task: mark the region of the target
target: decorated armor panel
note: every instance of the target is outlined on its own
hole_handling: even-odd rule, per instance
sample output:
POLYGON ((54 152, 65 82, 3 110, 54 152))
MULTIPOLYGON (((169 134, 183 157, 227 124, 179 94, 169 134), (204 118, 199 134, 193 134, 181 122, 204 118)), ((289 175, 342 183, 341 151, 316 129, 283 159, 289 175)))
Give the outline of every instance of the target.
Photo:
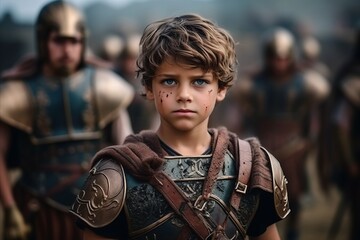
MULTIPOLYGON (((126 176, 128 191, 127 201, 125 201, 126 215, 128 220, 129 236, 135 239, 144 239, 156 236, 160 239, 166 239, 166 236, 173 235, 179 235, 184 225, 183 221, 175 214, 162 195, 149 185, 141 183, 129 175, 126 176), (178 234, 173 233, 178 232, 178 234)), ((217 181, 210 198, 202 212, 205 217, 213 229, 218 225, 222 223, 226 217, 229 217, 225 231, 229 239, 233 238, 240 239, 245 237, 247 227, 257 208, 257 199, 256 195, 251 195, 244 197, 240 211, 241 218, 230 214, 227 206, 232 192, 235 186, 236 175, 237 176, 234 159, 229 152, 225 156, 224 166, 219 175, 217 181)), ((190 200, 194 203, 201 194, 204 181, 207 175, 211 160, 211 155, 204 155, 195 157, 166 157, 164 170, 176 183, 190 200)))

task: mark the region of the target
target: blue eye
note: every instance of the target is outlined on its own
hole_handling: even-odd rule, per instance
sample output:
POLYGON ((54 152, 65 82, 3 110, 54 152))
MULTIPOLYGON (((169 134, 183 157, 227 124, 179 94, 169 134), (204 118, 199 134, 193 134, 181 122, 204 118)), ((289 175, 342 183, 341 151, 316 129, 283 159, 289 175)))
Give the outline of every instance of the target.
POLYGON ((175 80, 173 79, 165 79, 162 81, 162 85, 163 84, 167 86, 171 86, 176 84, 175 80))
POLYGON ((202 79, 197 79, 192 83, 197 86, 202 86, 209 83, 207 82, 209 81, 202 79))

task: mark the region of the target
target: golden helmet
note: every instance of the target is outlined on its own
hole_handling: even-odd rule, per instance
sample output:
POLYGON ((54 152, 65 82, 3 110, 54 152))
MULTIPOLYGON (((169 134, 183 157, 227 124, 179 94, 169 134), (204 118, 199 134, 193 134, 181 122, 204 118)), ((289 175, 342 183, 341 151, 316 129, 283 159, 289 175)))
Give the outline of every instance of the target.
POLYGON ((276 27, 278 28, 273 29, 266 35, 264 41, 265 53, 267 57, 293 58, 294 56, 294 50, 295 40, 293 35, 290 31, 286 29, 281 27, 276 27))
POLYGON ((37 48, 40 60, 46 59, 47 55, 47 50, 46 43, 51 32, 57 32, 59 36, 64 37, 77 37, 80 32, 83 42, 85 43, 86 36, 86 32, 85 21, 84 17, 80 10, 73 5, 67 2, 63 1, 53 1, 48 3, 41 9, 36 21, 35 27, 36 35, 37 48))

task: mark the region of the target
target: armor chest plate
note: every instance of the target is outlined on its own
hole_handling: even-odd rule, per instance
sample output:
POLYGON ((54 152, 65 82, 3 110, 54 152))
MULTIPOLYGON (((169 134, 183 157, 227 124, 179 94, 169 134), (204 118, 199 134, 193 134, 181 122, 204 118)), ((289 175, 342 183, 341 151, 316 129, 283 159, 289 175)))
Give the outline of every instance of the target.
POLYGON ((293 77, 287 82, 279 84, 274 81, 268 77, 261 75, 255 80, 253 88, 253 102, 252 100, 254 113, 255 116, 271 118, 288 118, 295 119, 301 115, 307 102, 303 79, 301 76, 297 75, 293 77))
POLYGON ((92 156, 102 147, 102 135, 96 123, 96 114, 93 99, 92 69, 87 68, 70 78, 58 79, 46 79, 40 76, 27 82, 29 88, 33 97, 35 112, 33 122, 33 131, 30 135, 30 139, 20 139, 21 149, 20 157, 22 167, 27 170, 23 173, 20 183, 33 192, 41 196, 45 196, 52 200, 55 204, 68 208, 73 202, 78 191, 81 187, 86 178, 87 173, 92 156))
POLYGON ((35 109, 35 117, 33 125, 33 132, 32 141, 36 142, 51 142, 71 138, 87 138, 91 137, 96 138, 95 133, 97 130, 95 106, 93 98, 93 69, 87 68, 68 78, 52 79, 47 79, 40 76, 28 82, 28 85, 33 97, 35 109))
MULTIPOLYGON (((141 182, 126 174, 127 187, 128 186, 125 204, 126 217, 128 222, 129 234, 132 239, 176 239, 181 233, 184 223, 182 219, 177 216, 161 194, 149 184, 141 182)), ((210 199, 206 204, 205 208, 201 213, 208 221, 212 229, 228 218, 227 224, 225 230, 228 237, 236 239, 245 239, 246 230, 257 208, 257 196, 249 194, 243 197, 239 211, 234 214, 230 214, 229 209, 229 200, 235 185, 235 179, 237 176, 235 162, 231 153, 227 152, 225 156, 225 161, 212 192, 210 199)), ((189 199, 194 203, 201 194, 204 182, 211 163, 211 155, 204 155, 195 157, 184 157, 180 156, 172 157, 166 157, 166 163, 163 170, 171 177, 189 199)))

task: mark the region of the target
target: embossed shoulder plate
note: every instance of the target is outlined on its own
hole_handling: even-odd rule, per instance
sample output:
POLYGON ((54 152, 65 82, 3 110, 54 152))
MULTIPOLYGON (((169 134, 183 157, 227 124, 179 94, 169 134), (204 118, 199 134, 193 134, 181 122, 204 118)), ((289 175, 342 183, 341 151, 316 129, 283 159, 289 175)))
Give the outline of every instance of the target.
POLYGON ((273 189, 274 193, 274 200, 275 208, 279 217, 283 220, 290 212, 288 197, 287 186, 287 179, 286 179, 279 162, 272 154, 268 152, 265 148, 261 147, 261 148, 267 155, 270 161, 272 172, 273 189))
POLYGON ((72 213, 81 219, 90 226, 97 228, 102 227, 112 222, 120 213, 125 201, 126 185, 125 177, 123 167, 112 160, 101 160, 90 170, 90 174, 83 188, 78 195, 70 211, 72 213))

